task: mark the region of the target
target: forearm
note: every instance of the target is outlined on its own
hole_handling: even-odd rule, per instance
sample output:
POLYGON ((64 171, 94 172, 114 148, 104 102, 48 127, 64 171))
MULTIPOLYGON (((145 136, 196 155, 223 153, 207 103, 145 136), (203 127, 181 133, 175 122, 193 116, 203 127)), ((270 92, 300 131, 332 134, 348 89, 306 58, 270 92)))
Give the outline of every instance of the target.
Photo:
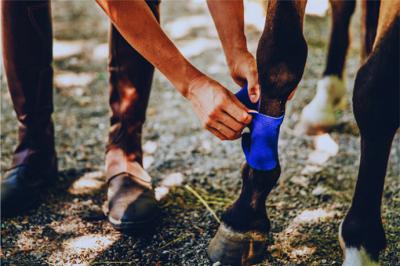
POLYGON ((229 65, 231 64, 234 59, 236 54, 247 50, 246 38, 244 32, 244 14, 243 1, 241 0, 222 1, 218 0, 207 0, 207 3, 217 29, 219 37, 222 43, 223 49, 229 65))
POLYGON ((101 0, 96 0, 97 2, 109 17, 118 30, 124 37, 130 45, 152 64, 164 74, 182 94, 186 97, 189 83, 199 77, 204 75, 188 62, 162 30, 145 1, 123 1, 101 0))

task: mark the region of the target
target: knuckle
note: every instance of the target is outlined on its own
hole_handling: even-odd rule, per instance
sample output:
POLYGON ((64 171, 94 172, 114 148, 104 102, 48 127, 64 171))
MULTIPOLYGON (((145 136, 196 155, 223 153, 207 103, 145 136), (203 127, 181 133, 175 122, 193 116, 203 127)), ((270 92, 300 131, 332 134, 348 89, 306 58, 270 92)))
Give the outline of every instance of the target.
POLYGON ((217 108, 219 109, 222 109, 227 103, 228 101, 227 97, 222 97, 218 100, 217 104, 217 108))
POLYGON ((236 135, 237 134, 231 133, 233 134, 229 134, 228 138, 229 136, 229 140, 234 140, 236 135))
POLYGON ((208 117, 208 121, 210 121, 210 122, 217 119, 218 115, 216 110, 215 110, 211 112, 208 117))
POLYGON ((237 134, 245 127, 241 125, 236 125, 234 129, 238 132, 236 132, 237 134))
POLYGON ((204 121, 203 124, 203 128, 204 128, 208 129, 211 125, 211 121, 212 120, 208 119, 204 121))
POLYGON ((239 117, 240 121, 242 122, 246 122, 247 120, 247 114, 246 113, 242 113, 239 117))
POLYGON ((215 114, 216 113, 219 111, 222 111, 224 109, 225 103, 224 105, 221 101, 220 103, 217 103, 216 108, 214 112, 214 116, 215 114))

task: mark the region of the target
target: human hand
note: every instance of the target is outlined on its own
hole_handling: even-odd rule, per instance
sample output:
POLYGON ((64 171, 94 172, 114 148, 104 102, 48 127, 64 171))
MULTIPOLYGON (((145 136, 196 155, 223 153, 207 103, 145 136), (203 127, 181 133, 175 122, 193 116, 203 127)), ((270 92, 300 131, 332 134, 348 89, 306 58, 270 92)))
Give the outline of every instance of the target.
POLYGON ((260 86, 258 80, 258 74, 256 61, 252 54, 246 50, 245 51, 241 50, 242 51, 237 51, 233 53, 229 56, 232 60, 228 60, 229 67, 232 77, 236 83, 242 87, 247 83, 249 96, 251 102, 255 103, 259 100, 260 94, 260 86))
POLYGON ((201 76, 192 81, 189 86, 187 97, 192 104, 193 108, 200 120, 204 128, 205 128, 222 140, 233 140, 239 138, 244 127, 251 122, 252 116, 248 112, 249 110, 228 90, 215 81, 205 76, 201 76))

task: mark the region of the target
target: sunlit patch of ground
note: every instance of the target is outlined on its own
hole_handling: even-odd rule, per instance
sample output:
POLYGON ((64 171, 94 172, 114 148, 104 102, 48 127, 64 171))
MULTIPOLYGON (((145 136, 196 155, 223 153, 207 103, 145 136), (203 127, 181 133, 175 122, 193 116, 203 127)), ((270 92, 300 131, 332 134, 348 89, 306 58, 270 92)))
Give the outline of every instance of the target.
POLYGON ((320 208, 313 210, 306 210, 297 215, 288 226, 282 231, 274 235, 274 241, 276 244, 269 247, 272 256, 276 258, 286 256, 296 263, 303 263, 308 260, 311 259, 318 247, 312 243, 308 243, 303 240, 309 239, 312 232, 308 232, 303 228, 306 226, 319 226, 319 224, 328 222, 337 215, 337 211, 329 211, 320 208), (303 241, 303 246, 298 244, 303 241))
POLYGON ((171 173, 164 177, 157 187, 155 189, 155 195, 157 200, 161 200, 162 198, 166 197, 169 192, 171 188, 176 187, 182 185, 183 181, 184 181, 184 177, 182 173, 171 173))
POLYGON ((100 189, 105 184, 105 180, 104 173, 101 171, 96 171, 94 172, 86 173, 73 182, 71 186, 68 190, 71 194, 77 195, 86 194, 92 194, 100 189))

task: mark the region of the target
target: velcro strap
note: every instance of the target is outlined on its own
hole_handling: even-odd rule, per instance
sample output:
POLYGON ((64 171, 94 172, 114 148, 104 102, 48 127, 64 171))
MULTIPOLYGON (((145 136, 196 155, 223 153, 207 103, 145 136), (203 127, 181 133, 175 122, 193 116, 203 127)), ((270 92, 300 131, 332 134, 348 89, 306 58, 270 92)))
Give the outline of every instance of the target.
MULTIPOLYGON (((256 112, 250 112, 253 118, 251 124, 249 125, 250 133, 244 133, 242 136, 242 148, 247 162, 253 169, 265 171, 272 170, 278 165, 278 143, 280 127, 285 116, 277 117, 272 117, 256 112)), ((258 109, 259 103, 252 103, 249 98, 246 86, 236 93, 236 97, 245 105, 250 109, 258 109)))

